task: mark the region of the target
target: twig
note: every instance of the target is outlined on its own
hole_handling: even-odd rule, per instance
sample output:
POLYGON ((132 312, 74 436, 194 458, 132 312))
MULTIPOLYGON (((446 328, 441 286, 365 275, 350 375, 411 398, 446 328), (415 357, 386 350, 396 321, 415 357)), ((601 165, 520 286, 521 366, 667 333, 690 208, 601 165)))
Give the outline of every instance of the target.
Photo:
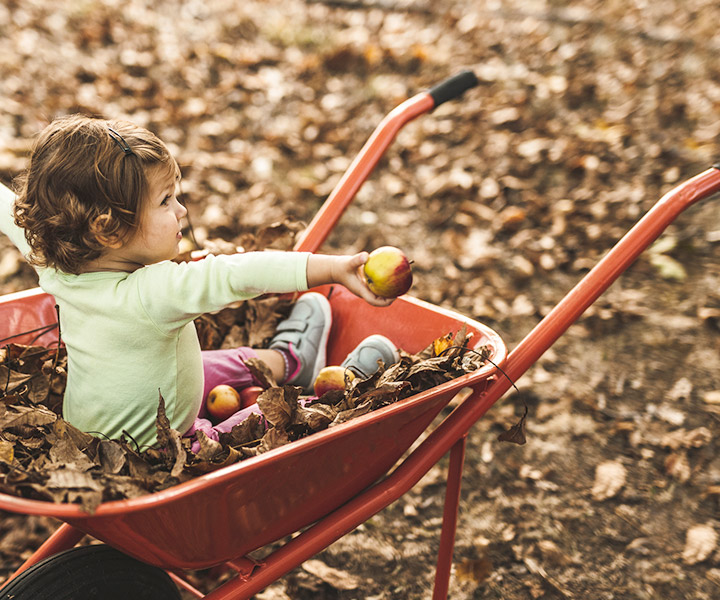
POLYGON ((52 393, 53 379, 55 376, 59 359, 61 343, 60 315, 59 312, 60 312, 59 305, 56 304, 55 307, 57 318, 58 338, 52 368, 49 379, 49 385, 48 398, 50 393, 52 393))
POLYGON ((58 326, 57 322, 52 324, 43 326, 33 329, 17 333, 14 334, 2 339, 0 339, 0 343, 28 334, 43 331, 39 335, 35 337, 33 341, 36 340, 43 335, 58 326))
POLYGON ((442 356, 444 354, 449 350, 454 349, 459 349, 476 354, 499 370, 511 384, 519 394, 519 390, 512 379, 507 375, 501 367, 500 367, 488 357, 484 354, 477 351, 473 349, 467 348, 464 346, 452 345, 444 349, 438 356, 442 356))
POLYGON ((550 577, 543 567, 533 559, 529 557, 522 559, 530 572, 540 577, 549 585, 558 592, 565 598, 572 599, 573 595, 561 586, 554 578, 550 577))

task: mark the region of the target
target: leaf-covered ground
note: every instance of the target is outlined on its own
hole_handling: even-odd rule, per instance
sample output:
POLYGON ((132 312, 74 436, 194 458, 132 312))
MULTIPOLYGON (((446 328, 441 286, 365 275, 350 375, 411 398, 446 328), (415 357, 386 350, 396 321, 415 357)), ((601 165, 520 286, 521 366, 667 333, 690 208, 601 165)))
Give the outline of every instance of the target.
MULTIPOLYGON (((23 167, 31 138, 50 116, 76 111, 131 119, 152 129, 170 144, 183 167, 183 189, 197 237, 241 241, 243 235, 282 218, 309 221, 381 118, 402 100, 467 67, 479 75, 480 86, 405 127, 323 247, 324 252, 347 252, 389 244, 403 248, 415 261, 414 295, 481 320, 497 330, 512 348, 662 193, 720 160, 720 34, 717 29, 720 9, 712 0, 446 1, 161 1, 53 2, 4 2, 0 7, 0 180, 7 185, 23 167)), ((455 598, 709 599, 719 596, 720 464, 716 434, 720 417, 720 225, 716 198, 692 207, 517 383, 520 390, 496 405, 470 432, 450 597, 455 598), (529 405, 526 446, 499 444, 495 437, 521 414, 523 400, 529 405)), ((409 494, 264 592, 259 598, 429 599, 443 503, 444 462, 434 468, 409 494)), ((3 576, 12 571, 56 524, 48 519, 4 514, 0 529, 3 576)), ((0 292, 35 286, 34 276, 5 240, 0 240, 0 292)))

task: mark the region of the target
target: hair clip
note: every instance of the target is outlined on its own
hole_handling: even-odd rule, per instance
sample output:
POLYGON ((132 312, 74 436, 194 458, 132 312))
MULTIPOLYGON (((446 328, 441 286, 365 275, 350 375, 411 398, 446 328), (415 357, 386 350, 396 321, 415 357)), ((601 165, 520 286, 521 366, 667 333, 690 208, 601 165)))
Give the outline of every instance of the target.
POLYGON ((120 147, 124 151, 125 155, 135 154, 133 151, 121 135, 115 130, 108 126, 109 135, 120 147))

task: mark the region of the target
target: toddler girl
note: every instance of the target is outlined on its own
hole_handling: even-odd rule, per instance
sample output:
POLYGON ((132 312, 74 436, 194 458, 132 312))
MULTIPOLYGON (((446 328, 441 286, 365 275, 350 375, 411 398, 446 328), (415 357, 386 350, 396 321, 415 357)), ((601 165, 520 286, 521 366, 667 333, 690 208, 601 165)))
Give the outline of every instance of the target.
MULTIPOLYGON (((21 178, 17 197, 0 185, 0 228, 36 268, 42 289, 54 297, 59 307, 60 330, 68 355, 68 379, 63 404, 63 418, 83 431, 115 439, 126 431, 140 446, 154 444, 158 394, 162 393, 171 427, 185 434, 201 429, 217 440, 217 431, 229 431, 241 414, 214 428, 202 418, 206 393, 218 383, 229 383, 239 388, 254 383, 243 361, 254 356, 265 362, 277 380, 309 389, 318 371, 324 366, 326 344, 331 322, 330 304, 320 293, 303 294, 267 349, 246 348, 201 352, 193 321, 198 316, 262 294, 302 291, 326 283, 339 283, 374 306, 386 306, 392 301, 372 295, 359 271, 368 254, 337 256, 290 252, 255 252, 208 257, 200 261, 179 264, 171 261, 178 255, 182 220, 188 212, 176 197, 181 171, 165 145, 151 132, 127 122, 104 120, 75 115, 57 119, 42 131, 32 149, 28 169, 21 178)), ((370 336, 343 363, 356 371, 374 371, 379 358, 388 365, 398 356, 391 342, 381 336, 370 336)))

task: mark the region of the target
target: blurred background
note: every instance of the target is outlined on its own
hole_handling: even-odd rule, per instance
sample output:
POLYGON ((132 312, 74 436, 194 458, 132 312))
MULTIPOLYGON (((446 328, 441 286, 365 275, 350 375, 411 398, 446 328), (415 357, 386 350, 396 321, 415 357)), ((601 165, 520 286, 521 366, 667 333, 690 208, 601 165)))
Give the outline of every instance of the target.
MULTIPOLYGON (((277 221, 309 222, 382 117, 403 100, 466 68, 475 71, 480 86, 404 127, 321 251, 350 252, 392 244, 414 258, 415 284, 410 294, 476 318, 497 330, 511 349, 662 194, 720 160, 720 6, 710 0, 578 0, 445 0, 170 1, 6 0, 0 5, 0 181, 9 186, 25 166, 34 135, 54 117, 74 112, 133 121, 156 132, 173 150, 183 170, 182 190, 197 240, 239 240, 242 235, 277 221)), ((688 549, 687 531, 699 525, 720 531, 720 462, 715 432, 720 418, 720 220, 716 197, 689 209, 517 384, 519 389, 492 409, 469 435, 451 598, 714 598, 720 594, 720 555, 713 544, 704 556, 688 549), (525 447, 497 443, 497 434, 516 421, 525 401, 530 408, 525 447), (617 479, 606 494, 596 493, 605 462, 614 464, 617 479)), ((297 569, 258 598, 430 598, 442 508, 444 466, 441 462, 413 491, 316 558, 342 574, 313 566, 297 569)), ((3 514, 0 523, 0 576, 6 577, 56 524, 46 519, 3 514)), ((0 238, 0 294, 36 286, 36 277, 7 240, 0 238)), ((198 586, 208 584, 208 574, 198 573, 198 586)))

